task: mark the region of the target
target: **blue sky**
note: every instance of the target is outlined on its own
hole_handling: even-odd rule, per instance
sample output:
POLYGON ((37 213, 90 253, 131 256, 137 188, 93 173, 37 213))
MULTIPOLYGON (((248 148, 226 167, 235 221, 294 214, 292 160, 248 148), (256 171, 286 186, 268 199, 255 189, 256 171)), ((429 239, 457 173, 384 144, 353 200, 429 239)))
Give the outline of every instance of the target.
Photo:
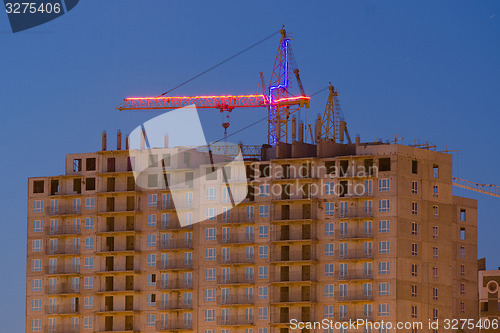
MULTIPOLYGON (((157 95, 277 30, 284 24, 293 35, 293 48, 306 92, 313 93, 327 86, 330 80, 340 90, 342 107, 352 135, 360 134, 362 140, 393 139, 396 134, 409 143, 416 139, 428 141, 442 149, 460 149, 455 154, 454 175, 478 182, 500 184, 498 145, 498 126, 500 118, 500 1, 285 1, 175 1, 85 0, 67 14, 42 26, 15 34, 11 34, 6 14, 0 12, 0 92, 3 123, 1 135, 3 143, 0 171, 5 175, 0 199, 5 233, 0 235, 2 297, 0 303, 0 319, 5 332, 23 332, 24 326, 26 235, 26 193, 28 177, 63 174, 65 154, 99 150, 101 130, 106 130, 112 138, 118 128, 128 134, 138 123, 153 117, 153 113, 120 113, 113 108, 126 96, 157 95)), ((278 42, 277 36, 177 91, 177 95, 223 94, 248 94, 257 92, 258 72, 263 71, 268 82, 278 42)), ((456 194, 479 199, 479 257, 486 257, 490 268, 500 267, 500 246, 497 240, 500 228, 496 210, 500 199, 457 189, 456 194)), ((237 109, 232 113, 230 132, 265 116, 265 109, 237 109)), ((209 140, 222 137, 221 116, 217 110, 203 111, 202 120, 209 140)), ((232 138, 233 142, 260 144, 266 141, 267 130, 264 122, 232 138)), ((326 91, 312 99, 309 114, 314 115, 323 111, 327 96, 326 91)))

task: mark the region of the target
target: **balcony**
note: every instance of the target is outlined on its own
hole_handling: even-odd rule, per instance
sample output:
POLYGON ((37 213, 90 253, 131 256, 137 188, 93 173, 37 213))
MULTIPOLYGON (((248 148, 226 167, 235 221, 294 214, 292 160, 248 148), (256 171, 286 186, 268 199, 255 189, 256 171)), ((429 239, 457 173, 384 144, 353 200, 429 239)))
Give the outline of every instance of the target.
POLYGON ((182 259, 175 260, 174 258, 174 260, 170 260, 166 261, 158 260, 157 263, 157 267, 161 270, 188 270, 192 269, 193 263, 192 265, 192 261, 186 261, 182 259))
POLYGON ((330 319, 334 319, 337 321, 355 321, 358 319, 372 320, 373 318, 371 311, 369 312, 349 312, 345 313, 334 313, 334 318, 330 318, 330 319))
POLYGON ((286 293, 274 295, 271 295, 271 304, 282 305, 284 305, 279 303, 308 303, 315 302, 315 298, 314 300, 315 295, 313 294, 301 294, 300 292, 292 293, 294 292, 290 293, 286 293))
POLYGON ((243 244, 254 243, 254 236, 253 234, 241 233, 233 233, 231 234, 225 234, 219 235, 217 236, 217 240, 218 244, 243 244))
POLYGON ((316 278, 312 278, 310 273, 308 272, 303 274, 302 272, 291 272, 293 273, 285 272, 276 272, 271 275, 271 283, 289 282, 293 283, 308 282, 314 282, 316 278))
POLYGON ((79 308, 80 307, 76 304, 74 305, 57 305, 53 306, 51 305, 45 306, 45 314, 55 315, 76 314, 80 313, 79 308))
POLYGON ((371 250, 368 251, 355 249, 356 250, 350 250, 342 252, 343 251, 339 251, 338 258, 340 260, 359 260, 372 259, 373 257, 373 251, 371 250))
POLYGON ((81 213, 81 206, 71 207, 73 208, 68 207, 55 209, 50 208, 46 210, 46 214, 50 216, 56 216, 75 215, 80 215, 81 213))
POLYGON ((56 295, 61 294, 59 295, 70 294, 78 294, 80 291, 80 286, 79 284, 73 285, 69 283, 59 283, 55 286, 50 286, 46 287, 46 293, 49 295, 56 295))
POLYGON ((349 230, 346 232, 340 232, 338 237, 340 240, 347 239, 345 240, 352 239, 362 239, 373 238, 372 234, 371 232, 367 233, 366 234, 364 230, 358 230, 354 229, 356 230, 349 230))
POLYGON ((248 276, 245 274, 231 274, 228 276, 218 276, 217 279, 217 283, 226 285, 229 284, 250 284, 254 283, 254 279, 253 276, 248 276))
POLYGON ((193 249, 193 243, 192 239, 169 239, 168 241, 164 241, 162 240, 157 243, 157 246, 158 250, 178 250, 193 249))
POLYGON ((228 296, 221 296, 217 297, 217 305, 223 306, 236 305, 245 305, 254 304, 254 297, 252 296, 246 297, 248 296, 242 295, 230 295, 228 296))
POLYGON ((192 330, 192 321, 176 320, 169 320, 167 321, 157 321, 156 326, 156 331, 162 331, 181 330, 192 330))
POLYGON ((220 316, 222 317, 217 317, 217 325, 224 326, 243 326, 254 325, 254 316, 220 316))
POLYGON ((277 263, 282 262, 291 262, 296 261, 294 262, 309 261, 316 260, 314 254, 311 252, 277 252, 272 255, 272 261, 277 263))
POLYGON ((63 236, 80 235, 81 231, 81 229, 80 225, 71 226, 67 225, 68 226, 58 226, 57 228, 51 227, 46 227, 45 230, 45 234, 48 236, 63 236))
POLYGON ((373 209, 357 208, 354 208, 345 210, 341 209, 335 209, 335 211, 334 215, 329 215, 330 217, 344 219, 364 218, 368 218, 373 217, 373 209))
POLYGON ((358 291, 351 291, 343 292, 337 291, 337 292, 334 297, 336 301, 342 302, 351 301, 368 301, 373 299, 373 296, 371 291, 369 292, 365 292, 362 290, 358 291))
POLYGON ((74 275, 78 275, 80 272, 80 267, 79 265, 75 267, 70 267, 63 265, 55 265, 57 266, 52 265, 48 265, 46 266, 45 267, 45 273, 49 275, 56 275, 63 274, 74 275))
POLYGON ((80 332, 79 326, 67 325, 63 325, 57 324, 56 326, 52 326, 48 325, 45 326, 43 332, 52 333, 76 333, 80 332))
POLYGON ((57 246, 53 246, 49 243, 46 247, 45 252, 48 255, 76 255, 80 253, 80 246, 73 247, 72 245, 58 244, 57 246))
POLYGON ((160 290, 174 290, 191 289, 193 288, 192 284, 192 280, 176 279, 171 279, 167 281, 161 281, 157 282, 157 289, 160 290))
POLYGON ((297 241, 308 241, 315 240, 316 236, 312 233, 310 231, 302 232, 303 231, 292 232, 278 231, 271 234, 271 241, 276 242, 297 241))
POLYGON ((177 220, 174 221, 170 220, 168 224, 161 221, 158 221, 157 224, 157 229, 160 231, 182 230, 186 230, 191 229, 194 227, 191 225, 181 227, 179 221, 177 220))
POLYGON ((176 301, 158 302, 157 303, 157 308, 160 310, 188 310, 193 309, 193 307, 192 302, 186 302, 186 303, 182 300, 174 300, 176 301))
POLYGON ((228 256, 230 257, 224 256, 219 256, 218 259, 218 263, 222 265, 235 264, 250 264, 254 263, 254 255, 247 255, 244 253, 240 254, 236 254, 228 256))

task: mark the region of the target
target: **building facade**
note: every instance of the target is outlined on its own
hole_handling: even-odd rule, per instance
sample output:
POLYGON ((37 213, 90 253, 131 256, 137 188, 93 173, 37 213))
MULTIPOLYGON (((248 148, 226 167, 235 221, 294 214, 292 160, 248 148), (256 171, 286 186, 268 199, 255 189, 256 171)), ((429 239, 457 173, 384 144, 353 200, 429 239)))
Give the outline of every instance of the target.
MULTIPOLYGON (((340 332, 336 329, 315 328, 294 330, 290 321, 317 323, 325 319, 337 322, 360 319, 372 322, 423 322, 423 327, 413 332, 433 332, 427 325, 429 319, 478 318, 477 271, 477 201, 452 195, 452 157, 447 154, 396 144, 360 143, 345 145, 326 143, 317 146, 296 142, 263 149, 262 158, 244 162, 249 186, 247 198, 235 207, 221 208, 211 202, 224 196, 223 168, 217 168, 216 175, 199 185, 185 186, 185 200, 199 200, 198 215, 206 214, 206 220, 181 228, 177 215, 191 214, 189 205, 175 209, 169 187, 150 182, 151 188, 137 186, 132 170, 134 162, 126 149, 67 155, 65 173, 59 176, 29 178, 28 194, 26 332, 171 332, 236 333, 340 332)), ((170 178, 171 155, 155 156, 159 177, 170 178)), ((413 329, 377 329, 366 326, 344 332, 409 332, 413 329)), ((210 167, 209 163, 197 167, 202 173, 210 167)), ((174 172, 191 172, 187 165, 174 172)))
POLYGON ((485 333, 494 332, 498 332, 500 319, 500 294, 499 290, 500 278, 500 268, 497 270, 480 270, 478 279, 479 283, 479 291, 480 317, 483 321, 483 325, 480 331, 485 333))

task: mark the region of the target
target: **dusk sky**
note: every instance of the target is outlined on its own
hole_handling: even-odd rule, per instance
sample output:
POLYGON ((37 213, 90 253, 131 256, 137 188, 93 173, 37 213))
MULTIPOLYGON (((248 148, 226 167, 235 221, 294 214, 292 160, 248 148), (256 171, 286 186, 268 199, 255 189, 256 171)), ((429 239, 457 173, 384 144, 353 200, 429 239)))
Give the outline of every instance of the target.
MULTIPOLYGON (((1 134, 3 143, 1 171, 4 176, 3 189, 0 194, 4 231, 0 236, 1 265, 0 280, 1 287, 0 318, 3 332, 24 332, 25 319, 26 216, 28 177, 64 174, 65 154, 99 151, 102 131, 107 130, 111 149, 115 147, 115 134, 118 129, 127 134, 141 123, 159 114, 152 112, 118 112, 115 108, 126 96, 156 96, 276 31, 283 25, 293 36, 292 46, 306 92, 310 95, 328 86, 330 80, 339 91, 342 108, 352 136, 361 135, 361 141, 394 140, 394 136, 404 137, 404 145, 417 140, 428 141, 440 150, 460 150, 454 155, 454 176, 481 183, 500 184, 499 130, 500 114, 500 1, 475 1, 182 1, 82 0, 72 11, 54 21, 26 31, 12 34, 5 12, 0 13, 0 109, 4 118, 1 134)), ((224 65, 175 91, 170 95, 187 96, 220 94, 253 94, 257 92, 259 72, 263 72, 268 85, 279 39, 277 35, 224 65)), ((454 189, 454 194, 478 199, 479 257, 487 257, 487 268, 496 269, 500 264, 500 219, 495 207, 500 207, 500 199, 464 190, 454 189)), ((201 110, 202 125, 209 141, 223 137, 222 118, 218 110, 201 110)), ((231 116, 230 133, 266 116, 266 109, 236 109, 231 116)), ((232 137, 230 142, 250 144, 267 143, 267 124, 261 123, 232 137)), ((310 117, 323 112, 328 94, 324 91, 311 99, 310 117)))

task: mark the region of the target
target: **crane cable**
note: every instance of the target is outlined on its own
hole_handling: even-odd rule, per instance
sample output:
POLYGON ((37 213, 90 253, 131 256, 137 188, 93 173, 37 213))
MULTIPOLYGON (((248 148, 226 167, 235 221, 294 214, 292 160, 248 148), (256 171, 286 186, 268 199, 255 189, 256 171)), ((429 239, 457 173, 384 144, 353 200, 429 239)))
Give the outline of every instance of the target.
POLYGON ((231 56, 220 62, 207 69, 187 80, 160 95, 159 97, 163 96, 184 85, 209 72, 214 69, 223 64, 233 59, 249 50, 271 38, 280 33, 280 29, 279 31, 274 32, 268 36, 251 45, 244 49, 231 56))

